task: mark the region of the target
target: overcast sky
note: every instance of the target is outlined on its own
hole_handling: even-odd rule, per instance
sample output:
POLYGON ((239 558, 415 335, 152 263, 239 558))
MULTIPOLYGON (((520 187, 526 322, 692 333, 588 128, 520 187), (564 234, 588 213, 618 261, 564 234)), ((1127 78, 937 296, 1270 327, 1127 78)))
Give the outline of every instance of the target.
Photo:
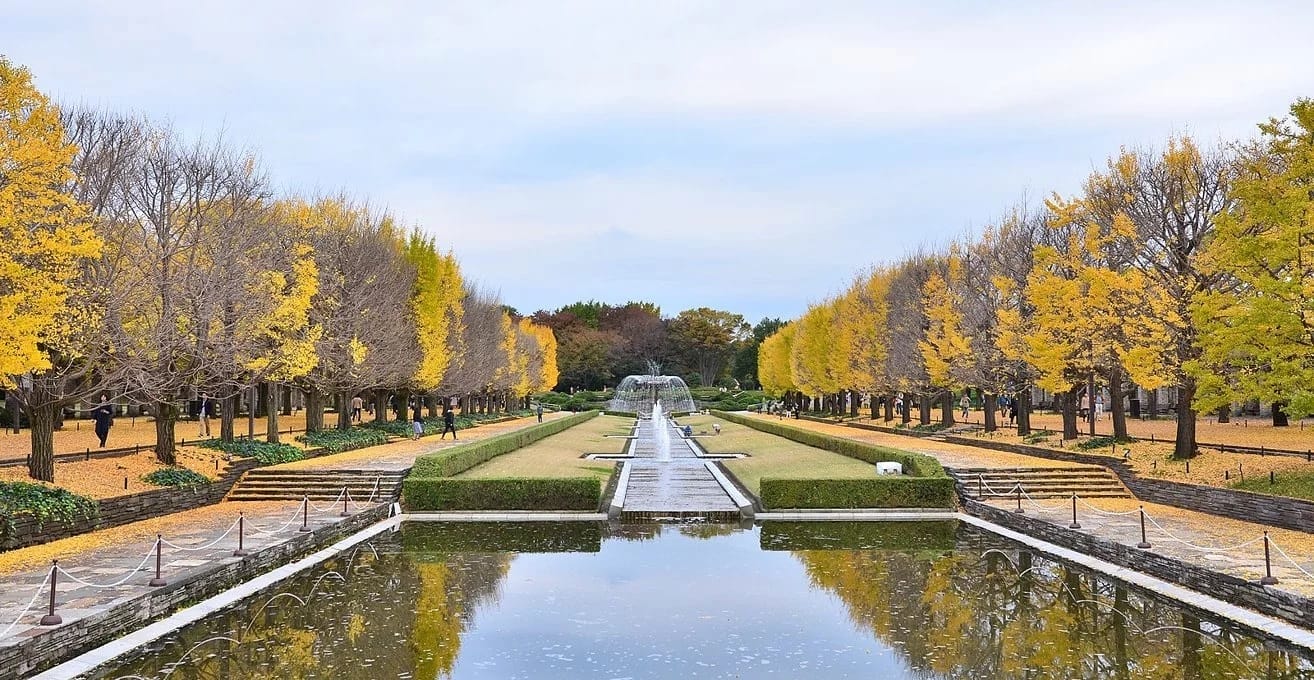
POLYGON ((273 177, 288 191, 347 190, 422 226, 458 253, 466 275, 500 289, 506 302, 526 313, 582 299, 654 301, 669 315, 691 306, 718 306, 750 317, 798 315, 808 303, 838 290, 855 271, 923 244, 937 245, 980 226, 1022 197, 1069 191, 1120 145, 1158 144, 1175 132, 1188 131, 1206 140, 1250 136, 1259 120, 1279 114, 1298 96, 1314 96, 1314 2, 932 3, 725 1, 501 1, 243 2, 0 0, 0 53, 32 69, 40 87, 60 100, 142 112, 198 134, 218 131, 258 151, 273 177))

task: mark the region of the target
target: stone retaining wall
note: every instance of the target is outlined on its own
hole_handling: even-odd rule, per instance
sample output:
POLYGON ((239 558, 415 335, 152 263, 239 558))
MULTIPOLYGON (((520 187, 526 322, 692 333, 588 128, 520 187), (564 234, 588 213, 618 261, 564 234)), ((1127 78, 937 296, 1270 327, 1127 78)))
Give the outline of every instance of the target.
POLYGON ((157 588, 141 587, 142 593, 113 607, 29 638, 14 646, 0 648, 0 680, 10 680, 30 675, 95 648, 162 618, 186 605, 205 599, 310 553, 386 518, 390 508, 385 504, 308 533, 296 535, 283 543, 263 549, 248 556, 157 588))
MULTIPOLYGON (((1123 461, 1103 456, 1043 447, 994 441, 988 439, 940 434, 941 439, 949 443, 1001 451, 1059 461, 1098 466, 1111 470, 1130 491, 1141 500, 1244 521, 1254 522, 1296 531, 1314 532, 1314 502, 1284 497, 1216 487, 1153 479, 1139 476, 1123 461)), ((844 426, 914 437, 926 437, 935 433, 918 433, 864 423, 849 422, 844 426)), ((821 422, 836 423, 822 418, 807 418, 821 422)))
POLYGON ((964 509, 971 514, 999 525, 1063 547, 1077 551, 1132 570, 1138 571, 1233 604, 1267 614, 1306 628, 1314 628, 1314 600, 1213 571, 1153 552, 1102 539, 1039 519, 1017 514, 976 501, 964 496, 962 500, 964 509))
POLYGON ((106 499, 98 501, 99 517, 95 519, 82 519, 69 524, 52 519, 39 524, 35 517, 26 515, 13 519, 13 531, 5 532, 0 527, 0 551, 36 545, 100 529, 117 526, 216 503, 222 500, 245 472, 260 465, 253 458, 234 461, 213 483, 189 488, 177 488, 169 487, 106 499))

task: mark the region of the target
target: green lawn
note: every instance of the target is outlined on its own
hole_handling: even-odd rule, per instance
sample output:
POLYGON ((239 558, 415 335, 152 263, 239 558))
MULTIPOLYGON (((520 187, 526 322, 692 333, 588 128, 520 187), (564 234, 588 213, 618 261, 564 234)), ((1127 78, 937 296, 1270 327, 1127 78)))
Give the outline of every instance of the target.
POLYGON ((765 477, 805 479, 840 478, 875 478, 875 468, 871 464, 798 443, 711 416, 700 416, 681 417, 678 422, 692 426, 696 435, 704 431, 711 433, 713 423, 722 426, 720 435, 700 437, 696 440, 710 453, 748 453, 750 458, 723 461, 724 465, 755 495, 760 495, 760 480, 765 477))
POLYGON ((633 419, 629 418, 601 415, 526 447, 494 458, 460 474, 457 478, 497 478, 520 477, 549 478, 583 476, 596 476, 605 480, 611 476, 615 463, 604 461, 591 461, 580 457, 584 454, 593 453, 622 454, 627 440, 619 437, 609 438, 604 435, 629 435, 633 419))
POLYGON ((1300 472, 1280 471, 1275 474, 1275 482, 1270 484, 1268 475, 1251 476, 1242 481, 1232 482, 1231 488, 1247 491, 1288 497, 1309 500, 1314 500, 1314 472, 1300 472))

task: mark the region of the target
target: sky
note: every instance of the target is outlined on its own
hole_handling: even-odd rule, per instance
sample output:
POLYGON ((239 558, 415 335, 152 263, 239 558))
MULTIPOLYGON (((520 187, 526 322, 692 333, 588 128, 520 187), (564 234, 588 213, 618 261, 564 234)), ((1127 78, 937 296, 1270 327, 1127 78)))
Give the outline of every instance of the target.
POLYGON ((281 191, 300 193, 344 191, 386 207, 457 253, 466 276, 500 291, 505 302, 525 313, 581 300, 656 302, 667 315, 700 305, 786 319, 842 288, 863 268, 974 233, 1021 199, 1038 202, 1053 191, 1069 193, 1122 146, 1155 146, 1184 131, 1208 143, 1251 137, 1258 122, 1283 114, 1296 97, 1314 97, 1314 2, 859 2, 558 0, 533 2, 416 0, 231 2, 0 0, 0 54, 32 69, 38 86, 61 102, 140 112, 194 135, 218 135, 257 152, 281 191))

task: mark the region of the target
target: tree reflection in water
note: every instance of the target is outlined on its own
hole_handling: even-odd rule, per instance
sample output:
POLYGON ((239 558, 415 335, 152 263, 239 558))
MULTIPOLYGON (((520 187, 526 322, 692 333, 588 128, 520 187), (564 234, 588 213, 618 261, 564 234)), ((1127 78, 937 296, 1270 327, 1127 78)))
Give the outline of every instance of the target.
POLYGON ((815 585, 835 594, 844 602, 855 625, 904 653, 912 668, 929 676, 948 678, 1141 678, 1156 679, 1251 678, 1280 679, 1312 677, 1310 662, 1294 654, 1270 646, 1230 626, 1209 623, 1118 582, 1040 556, 960 526, 956 551, 803 550, 794 552, 815 585))

